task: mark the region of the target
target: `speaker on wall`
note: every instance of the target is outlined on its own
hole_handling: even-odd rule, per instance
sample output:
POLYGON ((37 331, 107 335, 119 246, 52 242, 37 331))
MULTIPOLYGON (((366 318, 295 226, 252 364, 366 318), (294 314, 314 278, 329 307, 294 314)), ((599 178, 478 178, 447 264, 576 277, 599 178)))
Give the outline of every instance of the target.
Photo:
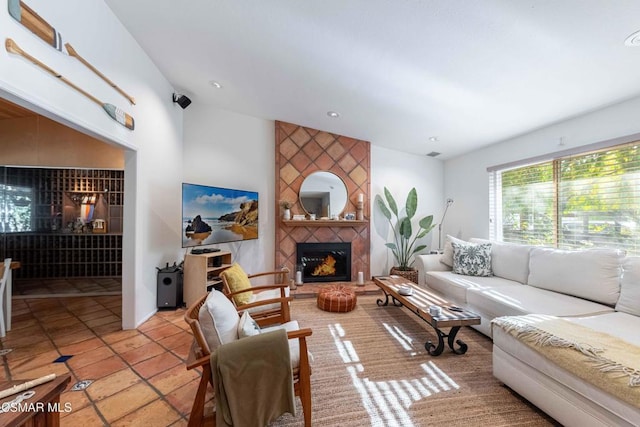
POLYGON ((186 95, 175 93, 173 95, 173 102, 178 103, 179 106, 184 109, 191 104, 191 101, 186 95))

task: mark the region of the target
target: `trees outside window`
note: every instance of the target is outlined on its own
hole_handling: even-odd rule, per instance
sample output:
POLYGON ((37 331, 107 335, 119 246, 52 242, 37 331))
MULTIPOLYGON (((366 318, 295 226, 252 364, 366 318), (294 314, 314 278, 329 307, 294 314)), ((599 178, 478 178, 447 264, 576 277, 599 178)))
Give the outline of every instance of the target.
POLYGON ((492 172, 492 188, 494 192, 492 214, 493 237, 503 241, 575 249, 579 248, 608 247, 625 249, 630 254, 640 254, 640 145, 633 143, 621 146, 512 169, 492 172))

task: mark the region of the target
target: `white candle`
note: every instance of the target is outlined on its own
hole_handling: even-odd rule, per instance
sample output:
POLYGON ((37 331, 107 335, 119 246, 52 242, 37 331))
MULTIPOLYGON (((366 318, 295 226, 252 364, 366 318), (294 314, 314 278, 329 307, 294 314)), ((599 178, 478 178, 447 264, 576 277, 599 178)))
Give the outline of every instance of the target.
POLYGON ((364 279, 363 272, 359 271, 361 272, 358 272, 358 284, 362 285, 363 283, 364 285, 364 279))
POLYGON ((359 193, 358 198, 358 202, 363 202, 364 200, 364 195, 363 193, 359 193))
POLYGON ((301 284, 302 282, 302 272, 300 271, 296 271, 296 278, 295 283, 297 284, 301 284))

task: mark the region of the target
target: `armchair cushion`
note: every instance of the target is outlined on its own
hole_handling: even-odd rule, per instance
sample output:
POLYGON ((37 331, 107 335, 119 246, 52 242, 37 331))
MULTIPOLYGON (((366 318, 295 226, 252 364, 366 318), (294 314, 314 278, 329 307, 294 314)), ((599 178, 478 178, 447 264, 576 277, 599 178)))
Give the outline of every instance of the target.
MULTIPOLYGON (((290 357, 291 365, 292 369, 298 368, 300 364, 300 344, 298 339, 289 339, 288 341, 290 357)), ((261 332, 264 333, 270 332, 282 329, 288 332, 298 331, 300 328, 298 321, 293 320, 281 325, 272 326, 264 328, 262 328, 261 332)), ((308 352, 309 359, 313 359, 313 356, 308 352)))
MULTIPOLYGON (((234 292, 251 288, 251 284, 245 271, 235 262, 231 267, 223 271, 221 274, 225 276, 231 292, 234 292)), ((250 303, 252 295, 252 291, 244 292, 238 295, 233 296, 235 303, 239 306, 250 303)))
POLYGON ((260 334, 261 332, 261 328, 254 319, 252 319, 248 311, 245 311, 242 315, 239 322, 238 327, 238 337, 243 338, 260 334))
POLYGON ((214 352, 220 345, 238 340, 238 326, 240 322, 240 318, 236 309, 231 301, 221 292, 214 290, 209 293, 205 302, 200 309, 199 314, 199 320, 202 331, 211 352, 214 352))

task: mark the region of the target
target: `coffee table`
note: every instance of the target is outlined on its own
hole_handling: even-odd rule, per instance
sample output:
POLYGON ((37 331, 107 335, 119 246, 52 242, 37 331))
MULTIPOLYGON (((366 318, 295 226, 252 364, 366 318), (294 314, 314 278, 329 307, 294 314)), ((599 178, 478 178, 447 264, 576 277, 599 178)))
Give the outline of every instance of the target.
POLYGON ((417 285, 399 276, 375 276, 373 281, 385 293, 385 300, 377 299, 378 306, 387 306, 391 301, 394 306, 407 308, 428 324, 436 331, 438 338, 438 346, 434 345, 430 340, 425 343, 425 348, 433 357, 442 354, 444 347, 444 338, 447 338, 448 345, 455 354, 465 354, 468 347, 461 339, 454 339, 462 326, 481 324, 481 318, 476 314, 466 310, 460 312, 451 310, 452 304, 443 297, 432 291, 428 291, 417 285), (429 311, 430 306, 440 306, 442 312, 438 315, 432 316, 429 311), (408 296, 399 294, 400 287, 411 288, 412 294, 408 296), (448 334, 443 332, 441 328, 451 328, 448 334), (454 344, 458 345, 457 349, 454 344))

